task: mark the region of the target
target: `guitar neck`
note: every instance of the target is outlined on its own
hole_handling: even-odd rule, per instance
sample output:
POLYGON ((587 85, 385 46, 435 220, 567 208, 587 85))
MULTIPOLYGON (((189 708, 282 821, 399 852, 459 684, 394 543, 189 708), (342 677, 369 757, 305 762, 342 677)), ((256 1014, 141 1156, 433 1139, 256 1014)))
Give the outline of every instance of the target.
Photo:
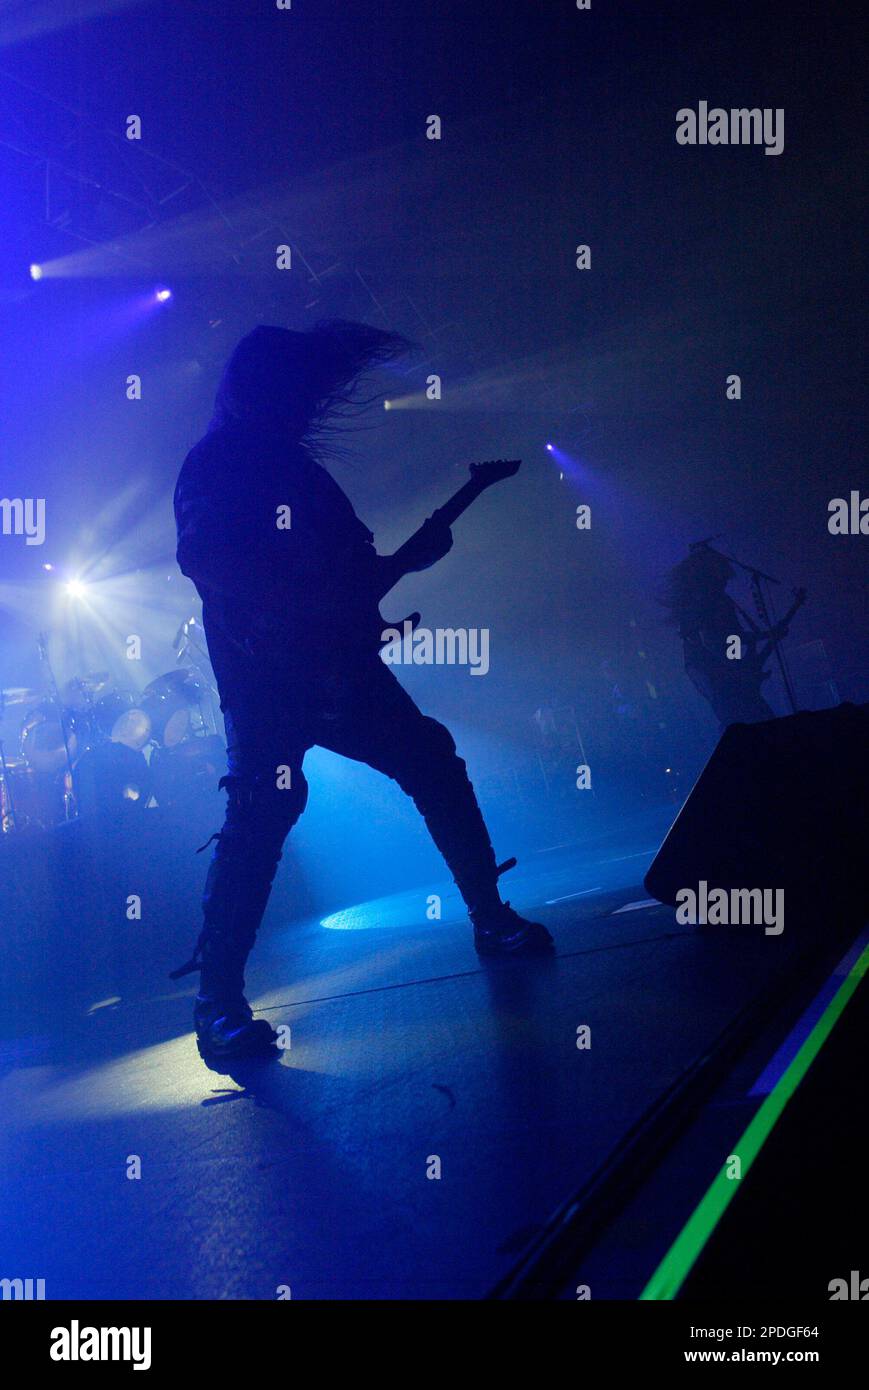
MULTIPOLYGON (((756 664, 762 667, 771 654, 779 645, 783 638, 770 638, 766 634, 767 640, 758 642, 755 648, 754 656, 756 664)), ((786 629, 805 601, 805 594, 800 594, 794 601, 786 614, 777 625, 786 629)))
POLYGON ((787 613, 781 621, 782 626, 787 627, 801 607, 805 600, 803 594, 795 599, 787 613))
MULTIPOLYGON (((433 522, 449 529, 455 522, 489 486, 508 477, 513 477, 521 465, 521 460, 497 460, 489 463, 471 465, 471 477, 448 500, 444 505, 436 510, 429 519, 392 557, 392 563, 384 567, 380 577, 380 598, 384 597, 405 573, 409 572, 403 560, 412 549, 413 540, 418 534, 425 535, 425 528, 433 522)), ((410 569, 417 568, 411 564, 410 569)))
POLYGON ((475 479, 471 478, 449 498, 447 502, 435 511, 434 518, 446 526, 451 527, 454 523, 473 503, 481 494, 489 484, 479 482, 475 479))

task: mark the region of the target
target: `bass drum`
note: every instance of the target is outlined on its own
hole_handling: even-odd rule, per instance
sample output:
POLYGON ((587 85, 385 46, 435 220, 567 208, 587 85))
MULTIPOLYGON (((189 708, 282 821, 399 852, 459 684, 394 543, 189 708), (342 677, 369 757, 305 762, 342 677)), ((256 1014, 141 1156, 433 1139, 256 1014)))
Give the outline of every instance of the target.
POLYGON ((175 670, 160 676, 146 686, 142 696, 141 705, 151 722, 152 737, 157 744, 166 749, 176 748, 192 734, 193 711, 199 701, 199 685, 188 670, 175 670))
POLYGON ((141 706, 142 700, 130 691, 123 690, 110 692, 97 701, 94 707, 94 718, 98 730, 106 738, 136 751, 143 750, 151 737, 151 720, 148 714, 141 706))
POLYGON ((74 787, 77 810, 82 817, 99 817, 113 820, 139 817, 144 811, 151 797, 151 772, 144 754, 128 747, 124 743, 110 741, 85 751, 74 766, 74 787))
MULTIPOLYGON (((56 705, 48 700, 34 708, 21 725, 19 741, 19 751, 30 767, 41 773, 56 773, 65 767, 67 758, 61 719, 56 705)), ((67 732, 70 759, 74 760, 79 750, 79 744, 75 729, 75 715, 67 708, 64 712, 67 732)))
POLYGON ((7 774, 5 779, 0 775, 0 832, 5 833, 50 829, 64 820, 64 782, 51 773, 40 772, 24 763, 23 759, 7 760, 7 774))

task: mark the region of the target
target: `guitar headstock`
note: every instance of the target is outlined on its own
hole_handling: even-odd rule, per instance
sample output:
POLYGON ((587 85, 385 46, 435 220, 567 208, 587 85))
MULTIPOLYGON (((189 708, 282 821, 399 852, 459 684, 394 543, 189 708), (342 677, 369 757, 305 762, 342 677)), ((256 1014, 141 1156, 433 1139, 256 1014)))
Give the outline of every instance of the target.
POLYGON ((483 487, 487 487, 499 481, 515 475, 518 471, 522 460, 496 460, 469 464, 469 471, 473 480, 483 487))

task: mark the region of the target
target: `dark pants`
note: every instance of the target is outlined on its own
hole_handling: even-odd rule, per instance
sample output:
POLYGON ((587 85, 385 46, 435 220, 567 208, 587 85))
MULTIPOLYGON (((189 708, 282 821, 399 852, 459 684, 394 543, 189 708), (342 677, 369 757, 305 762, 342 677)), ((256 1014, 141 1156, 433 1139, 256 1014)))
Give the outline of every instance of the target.
POLYGON ((208 873, 203 902, 205 923, 201 940, 204 993, 232 992, 243 987, 243 967, 263 915, 286 835, 305 809, 308 790, 301 763, 308 748, 317 745, 365 763, 393 779, 415 801, 470 910, 498 902, 496 859, 465 766, 446 727, 422 713, 385 664, 377 656, 361 660, 339 675, 296 682, 253 681, 224 698, 228 747, 227 814, 208 873))

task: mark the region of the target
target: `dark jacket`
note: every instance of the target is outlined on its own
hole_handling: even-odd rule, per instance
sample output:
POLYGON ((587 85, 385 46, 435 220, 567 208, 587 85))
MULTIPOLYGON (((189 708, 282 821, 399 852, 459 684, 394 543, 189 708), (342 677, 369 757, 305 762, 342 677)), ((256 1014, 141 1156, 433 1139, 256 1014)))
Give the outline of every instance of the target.
POLYGON ((368 644, 368 622, 379 630, 379 620, 369 598, 377 565, 372 533, 362 524, 341 488, 301 445, 289 445, 284 436, 249 424, 236 423, 213 429, 187 454, 176 485, 174 503, 178 539, 177 558, 181 571, 193 581, 203 601, 203 623, 222 698, 232 689, 262 678, 264 671, 286 670, 296 679, 332 663, 350 646, 368 644))

